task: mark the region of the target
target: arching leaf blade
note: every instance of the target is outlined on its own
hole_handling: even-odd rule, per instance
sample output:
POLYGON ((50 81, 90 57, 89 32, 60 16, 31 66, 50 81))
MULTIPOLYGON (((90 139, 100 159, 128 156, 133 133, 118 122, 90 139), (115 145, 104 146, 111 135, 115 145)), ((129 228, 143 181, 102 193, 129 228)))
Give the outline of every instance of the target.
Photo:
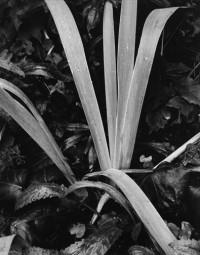
POLYGON ((86 188, 93 188, 102 190, 108 193, 112 199, 113 199, 117 202, 129 213, 130 217, 134 220, 132 212, 130 209, 130 205, 124 196, 115 188, 110 185, 107 184, 102 182, 90 181, 82 180, 84 181, 77 182, 73 184, 66 190, 65 195, 66 196, 71 193, 76 191, 77 189, 86 188))
POLYGON ((109 169, 100 173, 100 174, 106 176, 111 180, 121 189, 125 196, 129 201, 133 208, 152 236, 166 254, 170 255, 174 255, 174 253, 168 245, 176 239, 168 228, 166 224, 161 217, 150 201, 144 193, 136 183, 126 174, 119 170, 115 169, 109 169))
POLYGON ((56 150, 52 146, 48 136, 47 135, 44 131, 43 129, 38 122, 28 110, 18 102, 9 95, 5 90, 0 87, 0 107, 1 107, 19 124, 46 153, 63 173, 69 182, 72 183, 76 180, 70 168, 66 168, 66 166, 60 158, 56 150))
POLYGON ((83 46, 77 26, 70 10, 64 0, 55 1, 49 0, 45 0, 46 3, 51 13, 57 28, 64 49, 79 95, 90 129, 97 153, 101 168, 103 170, 110 168, 111 164, 108 149, 107 143, 99 109, 90 75, 86 60, 83 46))
POLYGON ((0 78, 0 87, 12 93, 18 97, 27 107, 38 122, 43 129, 46 134, 49 138, 49 141, 51 145, 56 151, 58 156, 68 170, 72 173, 71 169, 67 162, 65 160, 63 155, 54 138, 46 125, 46 124, 38 112, 35 107, 27 96, 17 87, 13 84, 5 80, 0 78))

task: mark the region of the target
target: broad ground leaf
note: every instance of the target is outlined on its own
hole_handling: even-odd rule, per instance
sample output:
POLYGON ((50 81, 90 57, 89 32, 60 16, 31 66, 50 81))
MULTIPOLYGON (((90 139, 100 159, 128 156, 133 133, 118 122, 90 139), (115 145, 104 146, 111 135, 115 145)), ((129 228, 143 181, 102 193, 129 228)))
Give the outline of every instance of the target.
POLYGON ((180 205, 180 204, 183 200, 185 194, 186 194, 189 177, 188 172, 181 164, 180 166, 174 167, 162 167, 153 174, 152 173, 151 178, 154 184, 158 193, 160 203, 161 202, 163 203, 159 205, 162 207, 163 205, 167 207, 180 205))
POLYGON ((17 210, 27 205, 39 200, 49 198, 55 197, 59 197, 60 198, 64 196, 64 192, 60 185, 55 184, 45 183, 43 184, 39 184, 33 185, 26 189, 20 196, 17 201, 15 208, 17 210))

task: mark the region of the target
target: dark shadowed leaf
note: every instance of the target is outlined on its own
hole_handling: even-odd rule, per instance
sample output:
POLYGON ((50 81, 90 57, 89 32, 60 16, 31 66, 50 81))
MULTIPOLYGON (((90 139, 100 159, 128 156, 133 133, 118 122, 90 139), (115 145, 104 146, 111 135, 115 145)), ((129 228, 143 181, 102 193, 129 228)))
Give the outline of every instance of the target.
POLYGON ((171 115, 167 107, 162 107, 148 113, 146 117, 146 121, 149 126, 150 130, 150 133, 154 131, 158 131, 160 129, 165 127, 165 126, 171 118, 171 115))
POLYGON ((7 206, 12 207, 14 207, 14 204, 23 191, 23 187, 25 184, 26 177, 27 175, 27 171, 24 169, 14 169, 12 170, 7 170, 2 172, 0 176, 0 195, 1 207, 7 206))
POLYGON ((36 229, 37 225, 40 224, 40 226, 39 230, 41 230, 46 227, 45 226, 46 222, 53 217, 55 217, 59 218, 59 210, 57 206, 49 205, 41 205, 43 206, 38 206, 33 208, 33 209, 27 211, 16 218, 12 223, 10 227, 10 229, 12 234, 17 234, 23 238, 26 242, 32 243, 35 238, 40 234, 36 229))
MULTIPOLYGON (((180 205, 181 202, 187 190, 187 187, 189 178, 188 171, 181 165, 176 167, 172 166, 160 167, 162 168, 150 176, 152 177, 151 178, 158 192, 158 195, 163 204, 168 207, 173 206, 180 205)), ((161 206, 162 208, 162 204, 160 204, 161 206)))
POLYGON ((29 182, 32 186, 32 184, 51 183, 56 183, 61 184, 65 183, 65 179, 64 176, 55 165, 52 164, 48 166, 46 166, 41 162, 40 166, 36 166, 32 169, 31 170, 29 174, 29 182))
POLYGON ((31 186, 24 191, 17 200, 17 202, 15 208, 17 210, 27 205, 39 200, 48 198, 57 197, 62 197, 64 196, 64 192, 61 186, 56 184, 46 183, 42 184, 36 184, 31 186))
POLYGON ((177 77, 174 79, 176 82, 175 86, 180 96, 188 102, 192 104, 200 105, 200 92, 199 87, 200 89, 200 85, 198 81, 199 80, 195 80, 187 76, 179 76, 181 77, 177 77))
POLYGON ((186 117, 190 117, 189 116, 192 111, 194 111, 194 106, 191 104, 190 104, 179 96, 176 96, 171 99, 170 99, 166 105, 167 106, 174 108, 179 110, 181 114, 182 114, 186 117))
POLYGON ((177 77, 178 75, 182 75, 189 72, 190 70, 191 72, 191 68, 186 65, 182 63, 167 63, 166 62, 167 66, 165 70, 165 74, 169 76, 173 76, 177 77))

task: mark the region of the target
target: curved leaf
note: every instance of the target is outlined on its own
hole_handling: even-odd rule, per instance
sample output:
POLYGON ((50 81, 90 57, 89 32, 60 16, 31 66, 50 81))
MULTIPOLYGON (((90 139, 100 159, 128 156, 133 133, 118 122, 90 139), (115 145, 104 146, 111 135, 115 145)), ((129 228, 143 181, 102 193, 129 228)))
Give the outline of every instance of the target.
POLYGON ((113 181, 122 191, 131 204, 133 208, 152 236, 166 254, 170 255, 174 255, 173 251, 168 245, 176 239, 172 233, 171 233, 166 224, 162 219, 150 201, 143 192, 137 184, 127 175, 119 170, 113 169, 109 169, 102 172, 97 173, 97 175, 103 175, 107 177, 113 181))
POLYGON ((15 209, 17 210, 24 207, 25 206, 39 200, 48 198, 57 197, 62 197, 64 196, 64 192, 60 185, 55 184, 45 183, 43 184, 39 184, 33 185, 26 189, 21 195, 18 199, 16 205, 15 204, 15 209))
POLYGON ((124 208, 129 214, 133 220, 134 221, 133 215, 130 208, 130 205, 124 196, 115 188, 107 184, 101 182, 83 181, 79 181, 81 182, 77 182, 72 185, 66 190, 65 195, 66 196, 71 193, 76 191, 77 189, 86 188, 95 188, 100 189, 106 192, 117 202, 122 206, 124 207, 124 208))
POLYGON ((63 173, 69 182, 72 183, 74 182, 75 178, 71 169, 67 162, 65 160, 63 155, 53 137, 42 118, 41 117, 32 103, 23 92, 14 85, 6 80, 0 79, 0 105, 19 125, 34 139, 47 154, 63 173), (5 90, 7 90, 11 92, 21 99, 24 104, 28 107, 32 114, 23 106, 9 95, 5 90))

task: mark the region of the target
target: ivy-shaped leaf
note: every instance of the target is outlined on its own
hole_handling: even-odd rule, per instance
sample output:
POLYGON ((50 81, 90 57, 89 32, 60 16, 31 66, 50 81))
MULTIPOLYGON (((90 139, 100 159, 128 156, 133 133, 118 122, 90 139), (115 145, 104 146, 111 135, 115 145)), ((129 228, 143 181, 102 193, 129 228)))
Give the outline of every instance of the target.
POLYGON ((16 205, 15 204, 15 209, 17 210, 24 207, 25 206, 39 200, 48 198, 57 197, 64 197, 64 191, 61 186, 57 185, 58 184, 45 183, 43 184, 39 184, 33 185, 26 189, 21 195, 18 199, 16 205))

